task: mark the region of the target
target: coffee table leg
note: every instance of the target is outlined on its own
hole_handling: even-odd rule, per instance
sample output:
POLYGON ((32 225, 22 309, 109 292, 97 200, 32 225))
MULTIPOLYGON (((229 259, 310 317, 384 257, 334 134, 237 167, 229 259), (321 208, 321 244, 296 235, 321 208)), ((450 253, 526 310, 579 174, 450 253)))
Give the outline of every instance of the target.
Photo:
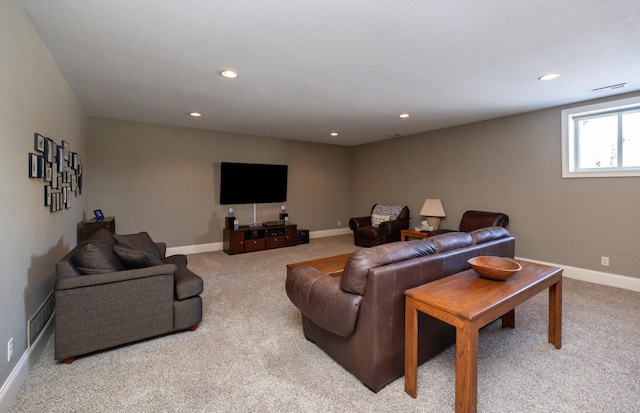
POLYGON ((404 364, 405 376, 405 392, 415 399, 417 396, 417 355, 418 333, 417 311, 413 299, 406 297, 405 324, 405 360, 404 364))
POLYGON ((515 328, 515 309, 513 309, 508 312, 502 316, 502 328, 515 328))
POLYGON ((456 396, 455 409, 456 413, 475 413, 477 410, 477 366, 478 344, 478 327, 476 323, 463 320, 458 320, 456 336, 456 396))
POLYGON ((554 344, 556 349, 560 349, 562 344, 561 334, 562 326, 562 277, 560 280, 549 288, 549 329, 548 334, 550 343, 554 344))

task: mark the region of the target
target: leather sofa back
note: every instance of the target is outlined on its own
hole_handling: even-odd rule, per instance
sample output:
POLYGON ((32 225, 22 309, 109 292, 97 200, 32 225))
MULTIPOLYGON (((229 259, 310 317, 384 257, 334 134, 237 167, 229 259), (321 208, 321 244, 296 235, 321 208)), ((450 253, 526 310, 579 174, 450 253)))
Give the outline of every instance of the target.
POLYGON ((345 266, 341 280, 340 286, 343 291, 361 295, 364 295, 367 282, 367 276, 370 269, 392 263, 418 257, 436 253, 436 247, 432 242, 425 240, 420 240, 401 243, 398 242, 394 243, 384 244, 374 247, 357 251, 349 258, 345 266))

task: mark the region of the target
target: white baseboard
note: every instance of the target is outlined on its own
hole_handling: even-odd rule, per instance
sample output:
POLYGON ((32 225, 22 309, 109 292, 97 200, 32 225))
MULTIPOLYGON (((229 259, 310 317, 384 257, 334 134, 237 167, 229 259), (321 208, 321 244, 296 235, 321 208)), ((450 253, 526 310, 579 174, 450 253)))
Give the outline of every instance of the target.
POLYGON ((640 292, 640 279, 632 277, 608 273, 575 267, 568 266, 560 264, 534 260, 521 257, 515 257, 518 259, 551 266, 563 268, 563 276, 565 277, 593 283, 640 292))
POLYGON ((48 337, 53 330, 53 321, 55 318, 55 310, 48 322, 34 342, 23 354, 5 382, 0 389, 0 412, 8 412, 18 393, 29 376, 32 356, 37 359, 47 341, 42 339, 48 337))
POLYGON ((310 239, 317 238, 319 238, 331 236, 343 235, 352 234, 352 231, 348 228, 338 228, 336 229, 317 231, 310 232, 310 239))
MULTIPOLYGON (((168 256, 178 254, 185 254, 183 255, 191 254, 215 251, 219 251, 223 249, 223 242, 217 242, 215 243, 211 243, 167 248, 166 255, 168 256)), ((309 233, 310 239, 317 238, 340 235, 351 234, 351 230, 348 228, 339 228, 330 230, 314 231, 309 233)))
POLYGON ((199 244, 195 245, 175 247, 168 247, 166 251, 167 256, 179 254, 185 254, 183 255, 223 250, 223 242, 217 242, 215 243, 199 244))

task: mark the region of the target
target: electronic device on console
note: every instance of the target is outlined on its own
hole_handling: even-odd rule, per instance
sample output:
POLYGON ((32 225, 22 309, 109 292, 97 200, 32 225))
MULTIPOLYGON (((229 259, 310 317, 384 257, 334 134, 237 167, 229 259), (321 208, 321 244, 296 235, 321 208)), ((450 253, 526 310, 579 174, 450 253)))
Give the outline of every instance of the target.
POLYGON ((278 226, 286 224, 284 220, 275 220, 273 221, 265 221, 261 224, 266 227, 273 226, 278 226))

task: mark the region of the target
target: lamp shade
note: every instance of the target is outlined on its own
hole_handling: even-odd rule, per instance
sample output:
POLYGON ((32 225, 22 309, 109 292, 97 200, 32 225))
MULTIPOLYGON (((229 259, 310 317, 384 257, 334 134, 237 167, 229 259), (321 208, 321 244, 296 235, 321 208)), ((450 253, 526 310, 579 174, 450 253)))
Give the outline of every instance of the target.
POLYGON ((426 199, 420 213, 421 216, 434 217, 441 217, 441 218, 446 216, 442 205, 440 199, 426 199))

